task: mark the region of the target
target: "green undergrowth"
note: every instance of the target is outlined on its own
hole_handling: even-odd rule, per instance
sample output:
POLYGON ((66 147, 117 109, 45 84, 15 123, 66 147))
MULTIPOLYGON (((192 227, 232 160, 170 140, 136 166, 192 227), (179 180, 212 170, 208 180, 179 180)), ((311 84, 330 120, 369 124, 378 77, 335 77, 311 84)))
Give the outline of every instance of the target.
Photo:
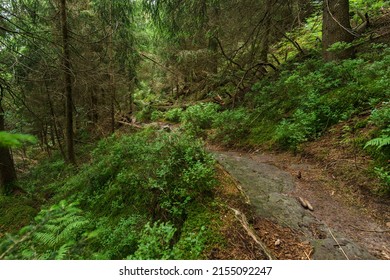
POLYGON ((293 60, 281 66, 280 71, 254 84, 250 93, 245 96, 245 100, 235 108, 223 108, 219 105, 210 103, 193 105, 184 110, 173 109, 159 116, 168 121, 180 121, 187 132, 207 139, 215 144, 230 147, 256 147, 260 146, 275 149, 287 149, 298 151, 301 144, 319 138, 333 125, 347 121, 361 114, 371 114, 369 120, 360 124, 358 130, 370 125, 372 133, 360 139, 357 148, 366 150, 376 160, 375 171, 383 180, 385 184, 389 185, 390 172, 388 167, 390 140, 389 115, 390 117, 389 105, 390 89, 388 85, 388 77, 390 77, 390 49, 387 45, 379 44, 372 44, 369 53, 361 53, 354 59, 326 63, 320 58, 313 57, 303 60, 293 60))
MULTIPOLYGON (((214 188, 216 184, 213 158, 204 149, 201 141, 188 134, 177 132, 168 133, 150 129, 131 135, 115 135, 100 141, 92 153, 91 159, 77 170, 66 166, 62 161, 44 162, 33 171, 29 191, 50 193, 50 197, 31 223, 16 233, 8 233, 0 239, 0 258, 7 259, 196 259, 207 258, 207 249, 221 241, 216 226, 218 206, 214 201, 214 188), (39 176, 46 168, 45 177, 39 176)), ((24 225, 37 213, 29 209, 9 207, 32 213, 19 222, 24 225)), ((10 223, 11 216, 6 216, 10 223)), ((42 193, 40 199, 45 199, 42 193)), ((19 213, 9 213, 15 216, 19 213)))
POLYGON ((0 237, 6 232, 13 232, 17 231, 22 227, 29 223, 33 217, 37 214, 38 210, 37 211, 38 206, 34 200, 30 198, 17 196, 0 196, 0 237))

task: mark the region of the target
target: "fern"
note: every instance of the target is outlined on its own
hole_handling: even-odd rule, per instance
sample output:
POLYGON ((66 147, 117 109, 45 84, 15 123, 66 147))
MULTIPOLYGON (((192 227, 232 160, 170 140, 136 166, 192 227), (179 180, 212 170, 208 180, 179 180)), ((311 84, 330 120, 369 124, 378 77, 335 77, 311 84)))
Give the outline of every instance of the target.
POLYGON ((36 225, 27 227, 22 229, 17 237, 9 237, 3 254, 0 253, 0 258, 19 259, 65 259, 72 248, 77 245, 77 242, 85 231, 89 222, 82 214, 82 212, 75 203, 69 204, 65 201, 61 202, 47 209, 40 212, 35 219, 37 223, 36 225), (17 253, 13 254, 14 250, 17 253), (15 250, 18 248, 22 250, 15 250))
POLYGON ((66 257, 68 253, 71 246, 69 245, 71 244, 63 244, 56 253, 56 255, 55 259, 58 260, 64 260, 66 257))
POLYGON ((390 136, 388 135, 383 135, 381 136, 373 139, 367 142, 364 148, 371 146, 377 147, 377 149, 379 149, 385 146, 390 145, 390 136))

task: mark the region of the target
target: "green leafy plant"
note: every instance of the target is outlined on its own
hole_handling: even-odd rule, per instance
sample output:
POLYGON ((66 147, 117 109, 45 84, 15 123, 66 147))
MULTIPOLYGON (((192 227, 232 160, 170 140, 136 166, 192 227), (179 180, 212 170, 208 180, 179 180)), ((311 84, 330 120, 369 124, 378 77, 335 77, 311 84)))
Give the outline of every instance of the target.
POLYGON ((155 222, 152 226, 148 222, 142 231, 139 242, 138 250, 132 255, 127 258, 129 259, 147 260, 160 259, 172 259, 172 249, 171 242, 174 236, 176 229, 170 222, 164 223, 155 222))
POLYGON ((388 135, 383 135, 379 136, 381 137, 375 138, 369 141, 365 144, 364 148, 366 148, 370 146, 373 146, 377 148, 377 149, 381 149, 382 147, 390 145, 390 136, 388 135))
POLYGON ((25 143, 36 143, 36 139, 34 136, 25 134, 14 134, 3 131, 1 131, 0 134, 0 146, 7 147, 19 147, 23 145, 25 143))
POLYGON ((183 112, 182 119, 185 127, 187 131, 197 136, 202 135, 202 131, 206 129, 210 129, 219 109, 220 105, 213 103, 203 103, 195 105, 189 107, 183 112))
POLYGON ((239 109, 231 110, 227 110, 217 114, 215 117, 213 124, 213 128, 216 130, 213 136, 213 141, 220 143, 224 145, 238 145, 244 143, 248 136, 250 132, 250 126, 251 114, 247 109, 241 108, 239 109))
POLYGON ((60 201, 59 203, 52 206, 48 209, 44 209, 36 216, 34 224, 26 226, 20 230, 17 236, 8 235, 0 242, 0 259, 66 259, 72 250, 78 251, 81 240, 88 237, 86 234, 89 222, 82 214, 82 210, 77 207, 77 203, 68 203, 65 201, 60 201))
POLYGON ((384 185, 384 187, 378 191, 380 192, 378 193, 387 194, 390 192, 390 171, 385 170, 385 168, 381 167, 376 167, 374 170, 375 172, 382 181, 384 185))
POLYGON ((175 108, 168 110, 164 115, 166 120, 175 123, 177 123, 181 121, 182 113, 183 113, 183 109, 181 108, 175 108))
POLYGON ((298 144, 308 140, 308 138, 312 133, 314 129, 313 125, 316 121, 316 116, 314 112, 305 112, 298 109, 290 120, 283 120, 278 126, 276 130, 275 136, 275 140, 283 146, 287 147, 296 148, 298 144))

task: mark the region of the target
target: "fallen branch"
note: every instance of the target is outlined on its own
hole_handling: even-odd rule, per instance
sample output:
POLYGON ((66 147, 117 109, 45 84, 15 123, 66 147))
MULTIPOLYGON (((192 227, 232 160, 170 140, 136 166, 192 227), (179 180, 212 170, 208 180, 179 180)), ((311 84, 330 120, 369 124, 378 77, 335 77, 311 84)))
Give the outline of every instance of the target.
POLYGON ((330 229, 331 228, 328 228, 329 232, 336 243, 346 258, 347 260, 351 260, 349 258, 343 249, 338 241, 335 237, 330 229))
POLYGON ((123 121, 115 121, 118 123, 125 125, 134 127, 140 129, 144 128, 143 127, 142 125, 134 124, 136 123, 131 123, 123 121))
POLYGON ((265 255, 267 256, 269 260, 273 260, 276 259, 273 255, 269 248, 260 240, 250 227, 248 222, 244 214, 240 211, 236 209, 229 207, 234 213, 237 219, 241 224, 248 234, 262 249, 265 255))

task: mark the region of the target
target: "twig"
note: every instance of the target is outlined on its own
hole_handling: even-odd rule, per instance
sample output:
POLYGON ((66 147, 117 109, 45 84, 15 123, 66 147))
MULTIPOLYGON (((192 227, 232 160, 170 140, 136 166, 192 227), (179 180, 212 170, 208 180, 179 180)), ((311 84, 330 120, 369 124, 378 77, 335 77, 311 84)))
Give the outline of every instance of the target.
POLYGON ((342 252, 346 258, 347 260, 351 260, 349 258, 341 246, 338 241, 335 237, 330 229, 331 228, 328 228, 329 232, 334 240, 335 240, 336 243, 339 247, 342 252))
POLYGON ((265 253, 269 260, 273 260, 276 259, 273 255, 269 248, 261 241, 259 239, 257 236, 250 227, 248 222, 244 214, 240 211, 233 208, 229 207, 234 213, 237 220, 241 223, 243 227, 251 238, 261 247, 264 253, 265 253))
POLYGON ((305 254, 308 260, 311 260, 310 255, 312 252, 312 250, 309 251, 309 254, 305 252, 307 251, 304 250, 304 254, 305 254))
POLYGON ((130 126, 141 129, 142 127, 143 129, 143 126, 135 124, 136 123, 132 123, 121 121, 115 121, 118 123, 125 125, 130 126))
POLYGON ((344 26, 335 18, 330 9, 329 4, 329 0, 326 0, 327 10, 329 14, 336 23, 343 29, 353 36, 358 38, 359 37, 361 36, 355 32, 354 32, 348 28, 344 26))

